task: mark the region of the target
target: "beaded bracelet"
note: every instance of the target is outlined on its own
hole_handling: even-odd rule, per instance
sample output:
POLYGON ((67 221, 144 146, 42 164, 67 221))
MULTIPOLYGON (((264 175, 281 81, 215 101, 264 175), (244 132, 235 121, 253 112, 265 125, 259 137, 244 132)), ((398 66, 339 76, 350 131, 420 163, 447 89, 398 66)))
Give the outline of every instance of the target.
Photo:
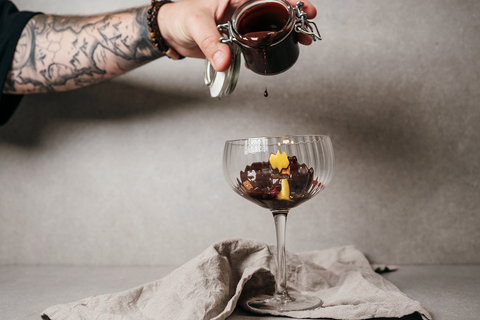
POLYGON ((158 1, 156 0, 152 0, 151 4, 148 9, 147 14, 147 24, 149 28, 150 37, 155 46, 165 55, 174 60, 186 58, 178 54, 174 49, 169 47, 166 43, 161 34, 158 24, 158 13, 160 9, 164 4, 173 2, 170 0, 162 0, 158 1))

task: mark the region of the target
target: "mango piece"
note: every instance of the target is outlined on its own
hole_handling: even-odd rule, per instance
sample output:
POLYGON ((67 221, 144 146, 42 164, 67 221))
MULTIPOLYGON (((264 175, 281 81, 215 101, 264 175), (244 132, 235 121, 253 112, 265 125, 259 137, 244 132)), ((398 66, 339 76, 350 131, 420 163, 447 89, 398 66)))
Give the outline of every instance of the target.
POLYGON ((277 196, 277 199, 280 200, 285 200, 292 201, 290 198, 290 191, 288 179, 282 179, 281 182, 281 190, 277 196))
POLYGON ((249 180, 243 182, 243 186, 248 190, 252 190, 253 188, 252 184, 248 181, 249 180))
POLYGON ((284 151, 281 155, 279 149, 275 155, 272 153, 269 158, 270 165, 271 165, 273 169, 278 169, 279 173, 283 170, 281 169, 287 169, 290 163, 287 156, 285 152, 284 151))

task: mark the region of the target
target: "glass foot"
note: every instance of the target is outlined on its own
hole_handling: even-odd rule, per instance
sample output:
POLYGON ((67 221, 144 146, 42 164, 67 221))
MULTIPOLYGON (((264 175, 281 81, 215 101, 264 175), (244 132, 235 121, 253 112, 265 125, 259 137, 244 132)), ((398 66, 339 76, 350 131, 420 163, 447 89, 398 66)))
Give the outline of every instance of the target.
POLYGON ((289 294, 288 296, 278 295, 271 297, 272 298, 253 300, 248 302, 247 305, 253 309, 262 310, 275 310, 280 312, 297 311, 308 310, 315 309, 322 306, 323 302, 322 300, 314 296, 299 294, 289 294))

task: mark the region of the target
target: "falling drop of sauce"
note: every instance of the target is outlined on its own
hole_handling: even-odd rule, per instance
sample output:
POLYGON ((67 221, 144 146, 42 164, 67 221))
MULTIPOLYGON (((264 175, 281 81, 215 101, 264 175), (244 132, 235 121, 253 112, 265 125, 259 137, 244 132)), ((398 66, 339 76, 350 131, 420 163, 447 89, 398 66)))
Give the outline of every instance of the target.
POLYGON ((268 91, 266 86, 264 92, 264 97, 268 97, 268 91))

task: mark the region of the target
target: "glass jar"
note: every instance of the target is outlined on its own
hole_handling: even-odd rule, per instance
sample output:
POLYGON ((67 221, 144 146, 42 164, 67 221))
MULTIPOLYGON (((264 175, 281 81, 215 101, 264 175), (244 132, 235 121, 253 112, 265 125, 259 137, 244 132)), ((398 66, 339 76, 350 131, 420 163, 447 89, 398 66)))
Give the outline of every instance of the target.
POLYGON ((261 75, 274 75, 284 72, 294 65, 299 56, 298 37, 299 32, 309 35, 314 41, 322 39, 314 22, 307 19, 306 13, 302 11, 303 2, 298 2, 296 7, 292 7, 286 0, 250 0, 239 7, 232 16, 231 21, 217 26, 222 35, 220 42, 231 44, 232 52, 232 62, 230 68, 223 74, 215 71, 208 61, 205 74, 205 84, 210 87, 212 97, 219 97, 230 94, 235 87, 240 67, 241 54, 243 53, 246 65, 251 71, 261 75))

